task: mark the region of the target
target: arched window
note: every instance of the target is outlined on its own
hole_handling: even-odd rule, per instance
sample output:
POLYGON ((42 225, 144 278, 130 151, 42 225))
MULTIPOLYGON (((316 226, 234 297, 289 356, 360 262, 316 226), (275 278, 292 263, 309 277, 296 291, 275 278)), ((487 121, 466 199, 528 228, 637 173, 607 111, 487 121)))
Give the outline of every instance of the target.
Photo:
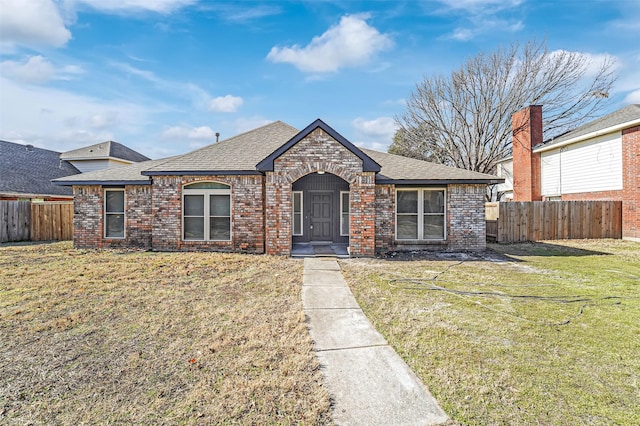
POLYGON ((216 182, 199 182, 183 186, 183 240, 206 241, 231 241, 231 189, 229 185, 216 182))

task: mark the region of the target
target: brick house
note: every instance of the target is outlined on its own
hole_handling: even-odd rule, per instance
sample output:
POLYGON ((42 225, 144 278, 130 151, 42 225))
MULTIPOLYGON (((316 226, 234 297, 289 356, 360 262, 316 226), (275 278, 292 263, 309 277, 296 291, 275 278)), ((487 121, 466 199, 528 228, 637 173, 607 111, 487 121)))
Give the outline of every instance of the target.
POLYGON ((74 245, 79 248, 140 247, 158 250, 208 250, 291 255, 293 247, 326 245, 347 247, 351 256, 368 256, 391 250, 426 248, 458 250, 480 250, 485 248, 484 199, 487 185, 502 182, 496 177, 356 147, 320 119, 300 131, 279 121, 179 156, 57 179, 54 183, 73 187, 75 207, 74 224, 74 245))
POLYGON ((640 239, 640 105, 632 104, 543 143, 542 106, 530 106, 513 115, 513 157, 502 160, 498 165, 498 175, 507 179, 498 189, 507 193, 507 198, 517 201, 564 200, 611 200, 622 201, 622 237, 628 239, 640 239))

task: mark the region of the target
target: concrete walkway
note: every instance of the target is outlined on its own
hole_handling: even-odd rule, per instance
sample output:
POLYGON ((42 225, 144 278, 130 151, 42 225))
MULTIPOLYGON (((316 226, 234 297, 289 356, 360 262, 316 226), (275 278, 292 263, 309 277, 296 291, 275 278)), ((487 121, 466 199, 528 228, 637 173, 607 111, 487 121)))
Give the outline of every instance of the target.
POLYGON ((305 258, 302 293, 303 308, 307 318, 309 330, 333 404, 333 420, 340 425, 432 425, 444 423, 449 419, 426 388, 413 372, 372 326, 358 305, 341 273, 339 265, 335 259, 323 258, 305 258))

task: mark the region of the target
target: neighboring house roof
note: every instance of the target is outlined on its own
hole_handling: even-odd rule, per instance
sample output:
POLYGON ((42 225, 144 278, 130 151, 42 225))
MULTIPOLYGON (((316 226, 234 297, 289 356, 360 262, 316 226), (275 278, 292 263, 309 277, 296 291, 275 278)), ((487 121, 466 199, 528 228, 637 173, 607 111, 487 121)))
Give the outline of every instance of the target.
POLYGON ((73 165, 60 159, 60 153, 53 151, 34 147, 30 145, 24 145, 0 140, 0 193, 7 194, 15 194, 61 196, 72 196, 72 189, 51 184, 51 180, 56 178, 81 173, 73 165))
POLYGON ((585 124, 575 129, 545 142, 541 145, 534 147, 534 151, 538 152, 548 149, 557 145, 562 145, 597 136, 619 130, 636 125, 640 125, 640 104, 632 104, 585 124))
POLYGON ((150 184, 150 176, 165 175, 240 174, 261 174, 261 171, 272 169, 275 159, 316 128, 320 127, 361 159, 366 170, 379 172, 376 176, 377 183, 422 184, 473 183, 501 183, 504 179, 494 176, 366 149, 357 148, 319 119, 301 132, 289 125, 280 121, 269 124, 183 155, 92 172, 84 173, 78 176, 56 179, 55 183, 61 185, 78 185, 101 184, 105 185, 138 184, 150 184))
POLYGON ((130 162, 139 162, 151 160, 149 158, 138 152, 131 149, 126 146, 114 141, 107 141, 100 143, 65 152, 59 155, 61 159, 70 161, 81 160, 115 159, 130 162))
POLYGON ((148 169, 144 173, 145 175, 206 174, 261 174, 255 169, 258 163, 300 132, 293 127, 281 121, 277 121, 272 123, 177 157, 160 165, 148 169))
POLYGON ((256 168, 260 171, 273 171, 274 167, 274 160, 284 153, 316 129, 320 128, 341 144, 355 155, 363 161, 363 171, 371 171, 376 172, 380 171, 380 165, 373 160, 361 150, 352 144, 336 131, 321 120, 317 119, 291 139, 272 153, 267 157, 257 164, 256 168))
POLYGON ((504 179, 492 175, 480 173, 434 163, 376 151, 367 149, 362 149, 362 151, 374 160, 381 165, 380 173, 376 175, 376 183, 394 183, 398 184, 405 183, 425 184, 470 183, 502 183, 504 179))
POLYGON ((151 160, 132 164, 116 168, 104 169, 61 178, 54 180, 53 184, 66 186, 77 185, 117 185, 134 184, 143 185, 151 183, 151 177, 140 174, 146 170, 152 168, 165 162, 171 161, 177 158, 177 156, 156 160, 151 160))

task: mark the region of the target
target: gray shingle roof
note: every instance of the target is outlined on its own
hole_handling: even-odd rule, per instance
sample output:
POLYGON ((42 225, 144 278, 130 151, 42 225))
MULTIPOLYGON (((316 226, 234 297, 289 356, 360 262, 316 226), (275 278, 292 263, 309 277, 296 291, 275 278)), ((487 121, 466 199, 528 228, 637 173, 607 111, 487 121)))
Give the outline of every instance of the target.
POLYGON ((116 158, 128 161, 135 162, 148 161, 150 159, 142 154, 129 148, 126 146, 114 141, 106 141, 104 142, 81 148, 65 152, 60 155, 60 158, 66 160, 97 159, 116 158))
POLYGON ((392 181, 399 183, 398 181, 421 181, 421 183, 461 183, 465 182, 490 183, 500 183, 502 179, 492 175, 480 173, 443 165, 400 156, 367 149, 361 150, 379 164, 381 165, 381 170, 376 177, 376 182, 383 182, 392 181))
MULTIPOLYGON (((115 184, 136 183, 143 184, 151 182, 149 176, 168 174, 209 174, 213 172, 235 174, 260 174, 255 166, 298 134, 298 130, 280 121, 267 125, 183 155, 116 168, 86 173, 73 177, 69 177, 55 180, 60 184, 115 184)), ((381 166, 381 170, 376 177, 376 182, 419 183, 423 184, 469 183, 498 183, 503 180, 492 175, 478 173, 437 164, 361 148, 363 153, 381 166)))
POLYGON ((62 195, 67 196, 72 195, 72 189, 53 185, 50 180, 80 173, 76 168, 66 161, 61 161, 59 152, 38 148, 28 145, 24 145, 0 140, 0 192, 5 193, 33 194, 42 195, 62 195))
POLYGON ((53 180, 56 185, 72 185, 76 184, 80 185, 97 184, 113 185, 128 184, 151 184, 151 177, 140 174, 143 171, 166 162, 173 160, 178 157, 171 157, 158 160, 152 160, 141 162, 119 167, 88 172, 72 176, 68 176, 53 180))
POLYGON ((171 161, 167 161, 146 171, 149 175, 180 172, 189 172, 193 173, 219 171, 249 171, 257 173, 256 166, 259 162, 296 135, 299 131, 293 127, 280 121, 272 123, 177 157, 171 161))
POLYGON ((585 124, 573 130, 551 139, 534 148, 544 148, 558 144, 577 137, 602 130, 628 122, 640 119, 640 104, 632 104, 585 124))

